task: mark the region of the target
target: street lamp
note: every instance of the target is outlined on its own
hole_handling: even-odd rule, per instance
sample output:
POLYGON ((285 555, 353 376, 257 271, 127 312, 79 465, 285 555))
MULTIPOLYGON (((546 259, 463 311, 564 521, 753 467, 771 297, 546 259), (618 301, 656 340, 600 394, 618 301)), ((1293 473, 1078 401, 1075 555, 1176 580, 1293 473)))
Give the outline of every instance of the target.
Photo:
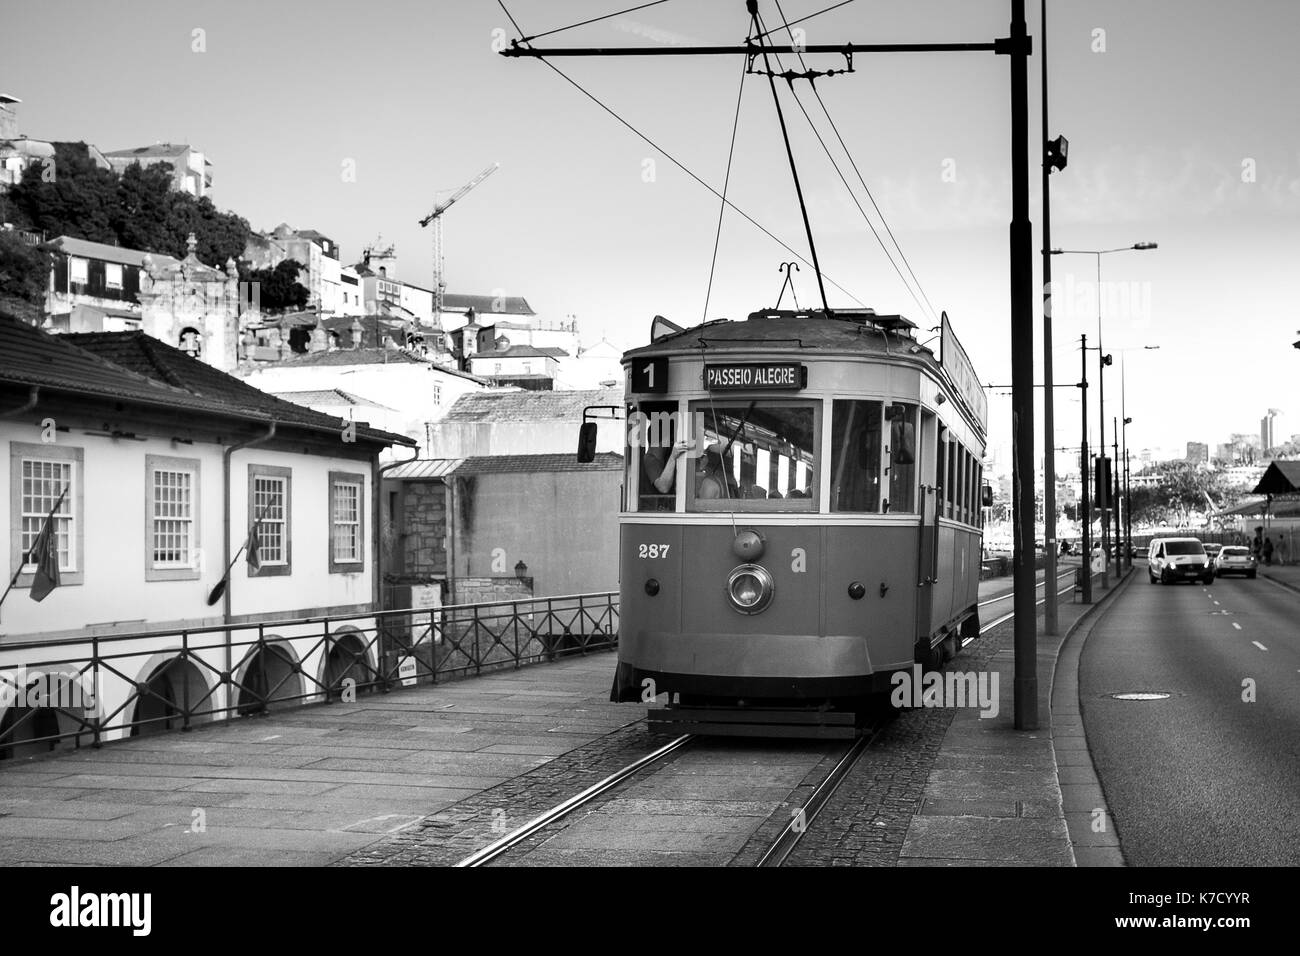
MULTIPOLYGON (((1122 466, 1124 513, 1124 549, 1128 557, 1128 568, 1132 570, 1132 540, 1130 466, 1127 444, 1127 426, 1132 423, 1132 418, 1126 416, 1126 351, 1135 351, 1140 349, 1119 349, 1121 356, 1121 414, 1123 418, 1123 461, 1122 466)), ((1140 350, 1160 350, 1160 345, 1143 345, 1140 350)))
POLYGON ((1040 37, 1042 135, 1044 139, 1042 170, 1043 317, 1044 416, 1044 525, 1045 581, 1049 583, 1044 590, 1044 633, 1059 634, 1058 599, 1055 584, 1057 573, 1055 457, 1051 263, 1050 258, 1050 172, 1064 170, 1067 164, 1068 141, 1063 135, 1046 141, 1049 129, 1048 106, 1047 28, 1047 0, 1040 0, 1040 37))
MULTIPOLYGON (((1104 413, 1104 367, 1111 364, 1111 356, 1102 350, 1102 305, 1101 256, 1124 251, 1144 251, 1158 248, 1158 243, 1142 241, 1129 246, 1103 250, 1075 250, 1051 249, 1051 255, 1075 254, 1096 256, 1096 283, 1098 322, 1097 350, 1099 354, 1098 390, 1099 394, 1099 445, 1103 459, 1105 454, 1104 413)), ((1106 554, 1103 564, 1102 579, 1103 586, 1109 586, 1108 560, 1109 542, 1109 526, 1103 510, 1102 519, 1103 550, 1106 554)))

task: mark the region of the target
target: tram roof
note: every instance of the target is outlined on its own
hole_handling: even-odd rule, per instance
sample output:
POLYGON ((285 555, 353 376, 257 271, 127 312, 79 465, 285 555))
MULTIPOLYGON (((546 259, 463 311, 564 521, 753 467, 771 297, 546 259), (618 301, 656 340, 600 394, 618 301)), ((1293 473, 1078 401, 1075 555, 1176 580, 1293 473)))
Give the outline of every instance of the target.
POLYGON ((786 348, 793 352, 823 351, 888 356, 904 350, 907 357, 921 360, 935 368, 938 364, 931 350, 917 343, 909 332, 916 325, 902 316, 859 312, 834 313, 782 311, 752 313, 746 321, 718 320, 673 333, 624 354, 624 361, 636 357, 697 352, 707 354, 712 351, 738 351, 760 347, 771 349, 786 348))

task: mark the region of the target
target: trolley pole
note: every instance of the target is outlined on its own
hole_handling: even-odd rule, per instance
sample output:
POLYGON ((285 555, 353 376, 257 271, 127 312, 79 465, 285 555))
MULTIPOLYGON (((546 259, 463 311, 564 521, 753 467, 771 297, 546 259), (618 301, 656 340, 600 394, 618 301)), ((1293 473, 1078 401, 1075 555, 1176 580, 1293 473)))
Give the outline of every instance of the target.
POLYGON ((1079 387, 1082 389, 1082 425, 1080 453, 1081 486, 1080 521, 1082 528, 1082 599, 1085 604, 1092 604, 1091 533, 1091 506, 1089 490, 1090 468, 1088 441, 1087 368, 1087 355, 1086 334, 1081 334, 1081 363, 1082 379, 1079 387))
POLYGON ((1056 500, 1052 314, 1050 219, 1050 174, 1053 167, 1049 161, 1048 88, 1046 28, 1046 0, 1041 0, 1040 37, 1042 130, 1043 151, 1042 162, 1042 241, 1043 297, 1044 465, 1045 576, 1044 632, 1053 635, 1059 632, 1057 584, 1056 500))
POLYGON ((1010 42, 1011 92, 1012 216, 1009 231, 1013 436, 1013 479, 1015 518, 1013 541, 1014 595, 1014 727, 1019 730, 1038 729, 1036 571, 1034 565, 1035 519, 1034 400, 1032 250, 1032 230, 1029 214, 1029 148, 1028 69, 1029 41, 1025 16, 1026 0, 1013 0, 1010 42))

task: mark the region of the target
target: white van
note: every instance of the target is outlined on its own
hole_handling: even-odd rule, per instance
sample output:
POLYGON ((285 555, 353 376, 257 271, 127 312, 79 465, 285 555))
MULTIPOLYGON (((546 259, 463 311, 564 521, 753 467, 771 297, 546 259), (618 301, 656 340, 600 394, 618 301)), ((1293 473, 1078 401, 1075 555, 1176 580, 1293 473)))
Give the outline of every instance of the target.
POLYGON ((1214 569, 1201 541, 1193 537, 1156 537, 1151 542, 1148 555, 1148 570, 1150 582, 1166 584, 1181 580, 1200 580, 1207 586, 1215 581, 1214 569))

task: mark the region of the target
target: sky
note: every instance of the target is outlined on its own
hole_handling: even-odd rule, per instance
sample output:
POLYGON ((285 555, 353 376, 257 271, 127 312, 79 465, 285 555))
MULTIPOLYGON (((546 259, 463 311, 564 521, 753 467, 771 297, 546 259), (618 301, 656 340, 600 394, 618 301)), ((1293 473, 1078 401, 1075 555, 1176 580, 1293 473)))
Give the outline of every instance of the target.
MULTIPOLYGON (((0 90, 20 98, 20 130, 34 138, 85 140, 107 150, 163 142, 189 142, 213 161, 213 201, 267 231, 282 221, 334 237, 350 262, 379 237, 397 245, 400 277, 427 286, 431 280, 431 235, 417 224, 434 204, 494 162, 501 168, 445 215, 448 291, 524 295, 544 320, 577 316, 585 343, 643 344, 656 313, 685 325, 773 306, 790 253, 730 209, 724 216, 714 265, 720 201, 540 60, 501 57, 495 50, 518 34, 499 4, 485 0, 283 0, 213 4, 181 0, 0 0, 0 90)), ((1050 133, 1070 139, 1068 167, 1052 176, 1052 246, 1088 251, 1156 241, 1159 249, 1102 256, 1101 341, 1116 360, 1105 377, 1107 445, 1123 387, 1130 448, 1182 453, 1187 442, 1223 443, 1233 432, 1258 433, 1260 418, 1273 407, 1279 436, 1300 432, 1295 279, 1300 259, 1300 77, 1292 48, 1300 33, 1300 5, 1290 0, 1050 0, 1048 18, 1050 133)), ((858 55, 853 73, 818 79, 817 91, 925 294, 902 281, 853 200, 889 240, 806 81, 795 89, 853 188, 842 183, 784 82, 777 83, 821 261, 832 307, 861 304, 914 319, 924 341, 939 309, 947 311, 983 382, 1009 384, 1010 115, 1007 58, 987 53, 858 55)), ((767 79, 742 75, 743 57, 554 59, 552 63, 701 178, 721 190, 740 95, 728 198, 805 258, 808 247, 767 79)), ((1008 0, 858 0, 802 23, 805 43, 988 41, 1009 33, 1008 0)), ((536 47, 740 44, 749 26, 742 0, 672 0, 533 41, 536 47)), ((1080 333, 1098 337, 1095 256, 1055 256, 1054 375, 1057 383, 1078 381, 1080 333)), ((512 17, 529 36, 620 10, 645 0, 505 0, 512 17)), ((1031 219, 1041 249, 1039 2, 1030 1, 1031 219)), ((1077 446, 1080 434, 1078 389, 1056 390, 1056 446, 1077 446)), ((990 444, 1000 462, 1009 462, 1010 397, 990 391, 990 444)), ((768 29, 830 6, 821 0, 760 0, 768 29)), ((820 302, 811 267, 794 274, 800 306, 820 302)), ((1042 381, 1040 258, 1035 256, 1035 352, 1042 381)), ((1090 426, 1097 441, 1097 353, 1089 352, 1090 426)), ((840 56, 807 57, 816 69, 842 68, 840 56)), ((1078 460, 1061 452, 1058 471, 1078 460)))

